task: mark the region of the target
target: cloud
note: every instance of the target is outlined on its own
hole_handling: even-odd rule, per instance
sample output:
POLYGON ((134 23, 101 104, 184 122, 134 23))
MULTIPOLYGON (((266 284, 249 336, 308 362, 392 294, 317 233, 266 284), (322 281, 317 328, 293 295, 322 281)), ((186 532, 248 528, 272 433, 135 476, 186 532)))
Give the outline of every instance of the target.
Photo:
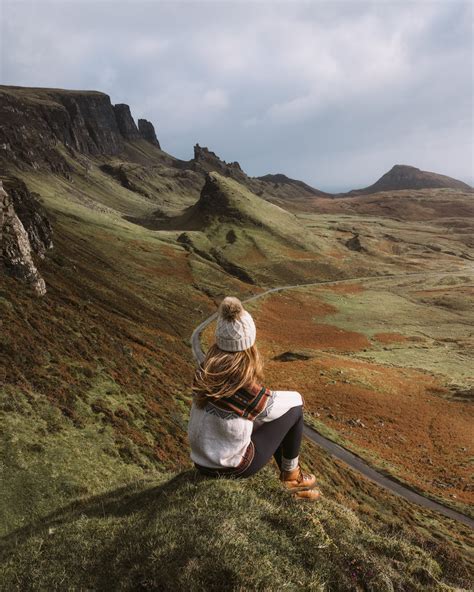
POLYGON ((329 191, 370 184, 395 163, 411 164, 473 182, 472 111, 472 4, 463 1, 441 2, 331 2, 151 1, 18 1, 2 0, 0 78, 3 84, 95 89, 109 93, 113 102, 128 102, 134 116, 153 120, 163 148, 179 157, 190 159, 194 142, 206 145, 228 161, 238 160, 249 175, 282 172, 329 191))

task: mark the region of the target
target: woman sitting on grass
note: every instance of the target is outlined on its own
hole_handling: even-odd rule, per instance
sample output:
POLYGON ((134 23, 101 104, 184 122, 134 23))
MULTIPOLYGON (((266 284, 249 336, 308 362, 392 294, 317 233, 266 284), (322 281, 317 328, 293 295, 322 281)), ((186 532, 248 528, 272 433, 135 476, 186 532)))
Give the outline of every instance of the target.
POLYGON ((219 305, 215 337, 217 342, 212 345, 194 376, 193 389, 193 400, 188 428, 188 435, 191 448, 191 458, 199 471, 210 476, 224 476, 236 478, 246 478, 256 473, 274 457, 280 470, 280 479, 296 499, 316 500, 320 495, 320 491, 314 487, 316 480, 314 475, 303 472, 299 464, 299 454, 303 430, 303 399, 298 391, 271 391, 262 384, 262 363, 255 343, 256 329, 252 317, 237 298, 227 296, 219 305))

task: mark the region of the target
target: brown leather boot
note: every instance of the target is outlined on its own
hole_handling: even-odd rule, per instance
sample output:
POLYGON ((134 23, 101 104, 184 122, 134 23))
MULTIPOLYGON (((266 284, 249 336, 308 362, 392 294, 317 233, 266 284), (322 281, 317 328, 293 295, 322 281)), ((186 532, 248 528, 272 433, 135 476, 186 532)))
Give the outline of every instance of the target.
POLYGON ((286 487, 291 490, 309 489, 316 484, 316 477, 312 474, 304 473, 299 465, 297 468, 290 471, 280 471, 280 479, 284 485, 286 487))
POLYGON ((316 488, 311 489, 301 490, 291 494, 291 498, 292 497, 298 500, 314 501, 320 498, 322 494, 321 494, 320 490, 316 488))

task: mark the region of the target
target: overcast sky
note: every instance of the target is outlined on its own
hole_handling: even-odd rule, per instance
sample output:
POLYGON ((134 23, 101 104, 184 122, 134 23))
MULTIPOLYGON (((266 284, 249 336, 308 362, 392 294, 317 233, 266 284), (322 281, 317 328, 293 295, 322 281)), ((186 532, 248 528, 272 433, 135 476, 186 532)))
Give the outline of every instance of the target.
POLYGON ((369 185, 395 164, 409 164, 423 169, 443 173, 473 184, 473 3, 461 0, 394 2, 380 0, 372 2, 240 1, 100 1, 80 0, 44 1, 0 0, 1 35, 0 76, 1 84, 99 90, 109 94, 113 103, 128 103, 134 117, 152 120, 163 149, 184 160, 192 157, 194 143, 207 146, 228 162, 237 160, 250 176, 281 172, 327 191, 339 191, 369 185))

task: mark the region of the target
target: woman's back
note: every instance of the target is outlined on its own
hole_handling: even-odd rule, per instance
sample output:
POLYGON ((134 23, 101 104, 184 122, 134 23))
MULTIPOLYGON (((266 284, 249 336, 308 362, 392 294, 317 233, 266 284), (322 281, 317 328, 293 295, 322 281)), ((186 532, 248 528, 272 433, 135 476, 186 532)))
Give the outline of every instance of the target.
POLYGON ((191 457, 197 469, 206 474, 245 477, 252 475, 268 462, 273 455, 280 469, 280 477, 287 486, 307 491, 294 494, 306 499, 317 499, 319 492, 311 489, 315 482, 314 475, 304 474, 299 467, 298 456, 303 430, 303 399, 298 391, 271 391, 262 384, 263 373, 261 360, 255 344, 256 330, 251 315, 245 311, 237 298, 224 298, 219 308, 216 332, 216 343, 209 349, 201 366, 196 370, 193 386, 193 400, 188 427, 188 436, 191 449, 191 457))

